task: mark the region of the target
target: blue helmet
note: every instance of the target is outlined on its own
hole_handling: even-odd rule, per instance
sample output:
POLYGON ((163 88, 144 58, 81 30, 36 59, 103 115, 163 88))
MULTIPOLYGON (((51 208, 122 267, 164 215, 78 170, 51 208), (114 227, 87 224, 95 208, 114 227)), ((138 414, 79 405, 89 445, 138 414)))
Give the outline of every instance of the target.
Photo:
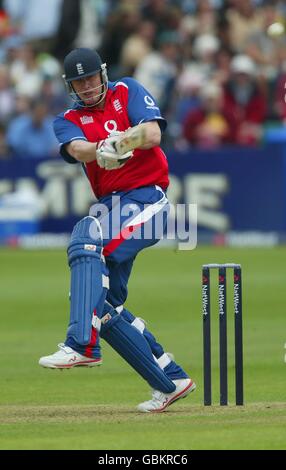
POLYGON ((70 96, 75 102, 81 106, 94 106, 94 104, 90 105, 86 105, 83 101, 75 92, 71 82, 100 73, 101 77, 101 85, 93 89, 95 90, 100 88, 100 92, 94 95, 100 99, 96 103, 97 106, 104 98, 106 94, 108 85, 108 80, 106 68, 106 64, 102 62, 100 55, 96 51, 86 48, 78 48, 71 51, 64 59, 64 73, 63 77, 69 90, 70 96))

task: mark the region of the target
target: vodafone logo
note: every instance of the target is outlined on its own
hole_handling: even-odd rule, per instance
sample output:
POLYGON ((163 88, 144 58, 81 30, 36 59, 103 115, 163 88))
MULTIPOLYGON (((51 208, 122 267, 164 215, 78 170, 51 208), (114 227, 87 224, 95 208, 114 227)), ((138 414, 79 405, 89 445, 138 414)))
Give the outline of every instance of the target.
POLYGON ((109 133, 110 133, 117 130, 117 125, 116 121, 112 120, 108 120, 110 121, 106 121, 104 125, 105 130, 109 133))
POLYGON ((144 98, 145 103, 149 106, 154 106, 155 104, 154 100, 149 96, 147 94, 144 98))

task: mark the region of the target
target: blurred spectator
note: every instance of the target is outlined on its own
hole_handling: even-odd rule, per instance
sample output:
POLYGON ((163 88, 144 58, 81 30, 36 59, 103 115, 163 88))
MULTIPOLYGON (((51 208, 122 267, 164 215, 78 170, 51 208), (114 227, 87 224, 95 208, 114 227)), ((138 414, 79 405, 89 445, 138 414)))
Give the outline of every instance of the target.
MULTIPOLYGON (((261 132, 269 119, 286 124, 286 104, 284 99, 286 74, 286 2, 282 0, 132 0, 25 0, 0 0, 0 133, 2 149, 6 148, 3 136, 12 119, 14 125, 31 119, 31 101, 40 100, 47 107, 46 115, 55 115, 68 105, 61 76, 61 62, 66 54, 74 47, 85 47, 98 48, 107 65, 110 80, 115 80, 121 76, 132 75, 144 84, 154 96, 169 123, 164 139, 169 146, 184 146, 183 127, 186 117, 199 111, 208 113, 206 94, 210 83, 210 107, 217 105, 216 112, 230 117, 233 143, 244 144, 259 144, 261 132), (223 87, 223 111, 221 107, 219 87, 223 87), (243 59, 233 61, 234 54, 244 54, 243 59)), ((217 145, 228 141, 227 134, 213 135, 213 129, 223 128, 219 119, 209 119, 202 129, 210 132, 210 137, 204 137, 199 145, 217 145)))
POLYGON ((48 114, 54 116, 62 112, 62 110, 67 108, 69 104, 69 98, 64 90, 64 84, 58 81, 52 79, 50 76, 45 77, 39 97, 44 104, 46 105, 48 114))
POLYGON ((47 156, 55 156, 58 152, 58 144, 54 135, 52 126, 53 118, 47 114, 47 109, 45 104, 41 101, 33 101, 30 112, 22 114, 12 120, 8 128, 7 135, 7 142, 15 156, 22 158, 28 157, 39 158, 47 156))
POLYGON ((58 81, 61 76, 61 68, 59 62, 51 55, 46 53, 42 53, 37 55, 37 63, 43 80, 46 78, 52 78, 58 81))
POLYGON ((231 62, 231 77, 224 87, 224 104, 223 109, 226 114, 233 117, 234 121, 234 143, 241 145, 252 145, 256 144, 260 141, 262 132, 262 126, 266 116, 267 104, 265 95, 260 90, 256 77, 256 73, 255 64, 250 57, 243 55, 236 55, 231 62))
POLYGON ((284 125, 286 125, 286 98, 285 100, 286 94, 286 72, 283 72, 278 78, 276 84, 274 92, 274 111, 276 115, 279 119, 283 121, 284 125))
POLYGON ((80 24, 82 19, 81 12, 80 4, 81 4, 80 0, 63 0, 62 3, 60 15, 60 19, 52 51, 59 60, 63 60, 65 56, 72 48, 77 36, 79 32, 80 24))
POLYGON ((214 71, 212 75, 213 79, 218 83, 222 84, 223 85, 230 79, 231 71, 231 63, 233 55, 232 51, 228 48, 224 47, 221 47, 217 52, 215 56, 216 69, 214 71))
POLYGON ((167 130, 167 136, 171 138, 171 142, 170 145, 172 145, 179 149, 185 146, 185 143, 182 139, 183 125, 188 114, 199 108, 201 104, 200 93, 201 88, 205 85, 204 76, 198 71, 188 66, 186 66, 176 81, 173 99, 171 103, 170 112, 168 118, 169 123, 167 130))
POLYGON ((35 51, 30 45, 26 44, 19 49, 19 53, 17 59, 11 63, 10 69, 11 79, 15 86, 16 93, 26 95, 32 98, 36 97, 40 92, 43 81, 42 74, 37 61, 37 56, 35 51))
POLYGON ((9 74, 9 68, 4 65, 0 65, 0 124, 6 124, 12 116, 15 110, 15 93, 11 85, 9 74))
POLYGON ((30 98, 24 95, 16 95, 15 100, 15 113, 14 117, 24 114, 29 112, 31 104, 31 102, 30 98))
POLYGON ((210 0, 198 0, 197 12, 196 17, 197 15, 197 22, 198 24, 197 33, 202 34, 207 34, 216 35, 216 26, 217 20, 216 15, 216 11, 214 7, 214 3, 210 0))
POLYGON ((180 29, 184 36, 191 35, 195 36, 199 34, 206 34, 215 35, 217 31, 217 12, 215 8, 214 3, 210 0, 198 0, 196 3, 196 10, 192 14, 186 15, 182 18, 180 25, 180 29))
POLYGON ((253 33, 259 32, 263 30, 263 15, 260 9, 255 7, 254 3, 250 0, 236 0, 233 2, 233 7, 228 10, 226 14, 226 17, 229 23, 230 41, 231 41, 230 46, 237 52, 243 52, 248 39, 253 33))
POLYGON ((263 18, 263 29, 250 35, 246 43, 245 51, 258 65, 259 72, 268 80, 272 80, 276 78, 278 74, 285 54, 286 42, 285 32, 281 22, 281 32, 277 34, 277 29, 273 28, 271 30, 271 25, 279 22, 278 10, 276 5, 272 4, 267 4, 262 8, 263 18))
POLYGON ((186 117, 187 113, 199 107, 200 103, 200 89, 206 85, 205 76, 198 70, 196 70, 190 67, 186 67, 184 71, 180 75, 177 81, 176 85, 177 91, 175 116, 178 123, 182 124, 186 117))
POLYGON ((54 40, 58 30, 60 19, 62 3, 63 0, 4 0, 4 4, 6 11, 9 15, 11 20, 25 40, 30 42, 33 45, 34 49, 40 52, 50 52, 54 44, 54 40))
POLYGON ((140 24, 137 32, 133 34, 124 42, 121 53, 121 57, 120 61, 122 65, 123 71, 123 75, 133 75, 136 68, 140 63, 152 50, 154 43, 156 32, 156 25, 152 22, 148 20, 143 20, 140 24))
POLYGON ((200 107, 190 112, 185 119, 183 131, 184 136, 189 143, 201 148, 215 148, 228 143, 232 142, 232 117, 230 113, 223 109, 223 92, 221 87, 215 83, 209 82, 202 88, 200 93, 201 103, 200 107))
POLYGON ((220 45, 219 41, 216 36, 207 34, 203 34, 196 37, 193 47, 193 52, 195 60, 195 68, 198 68, 203 75, 207 78, 211 79, 213 73, 216 68, 216 55, 219 49, 220 45))
POLYGON ((153 51, 143 59, 135 70, 134 75, 135 79, 142 83, 154 97, 163 113, 165 112, 170 101, 170 93, 172 92, 177 74, 178 68, 178 59, 180 55, 180 43, 178 34, 174 31, 165 31, 159 38, 158 51, 153 51))
POLYGON ((143 18, 153 22, 156 24, 157 32, 157 39, 163 32, 173 30, 177 31, 178 30, 183 16, 182 11, 179 7, 174 4, 174 2, 169 2, 165 0, 146 0, 143 4, 141 11, 143 18))
POLYGON ((122 73, 120 61, 120 57, 123 45, 127 38, 137 32, 141 18, 136 5, 129 3, 119 6, 115 11, 111 13, 107 20, 103 36, 100 50, 100 54, 107 63, 108 65, 109 76, 111 80, 115 80, 120 77, 122 73))
MULTIPOLYGON (((117 6, 118 0, 92 0, 95 5, 97 17, 98 19, 98 23, 102 31, 103 28, 104 29, 107 19, 110 14, 117 6)), ((141 0, 136 0, 136 3, 140 3, 141 0)))
MULTIPOLYGON (((171 0, 171 1, 182 9, 183 13, 195 13, 198 4, 198 0, 171 0)), ((210 5, 217 10, 219 10, 225 2, 225 0, 209 0, 210 5)))
POLYGON ((197 5, 197 0, 172 0, 172 4, 173 4, 183 12, 183 14, 192 14, 195 12, 197 5))
POLYGON ((4 10, 3 0, 0 3, 0 37, 1 39, 9 36, 13 32, 12 30, 9 16, 5 9, 4 10))
POLYGON ((10 157, 10 151, 7 144, 6 137, 6 129, 1 123, 0 125, 0 160, 2 160, 6 159, 10 157))
POLYGON ((98 0, 80 0, 80 21, 78 33, 75 40, 75 47, 81 47, 98 48, 101 38, 99 26, 98 15, 97 10, 98 4, 98 0))
POLYGON ((225 13, 223 12, 217 16, 217 31, 216 35, 218 39, 220 42, 221 47, 227 49, 232 49, 231 30, 230 23, 225 13))
POLYGON ((6 38, 1 42, 0 47, 0 62, 10 66, 17 59, 20 54, 21 47, 23 46, 24 42, 22 37, 18 35, 11 35, 6 38))

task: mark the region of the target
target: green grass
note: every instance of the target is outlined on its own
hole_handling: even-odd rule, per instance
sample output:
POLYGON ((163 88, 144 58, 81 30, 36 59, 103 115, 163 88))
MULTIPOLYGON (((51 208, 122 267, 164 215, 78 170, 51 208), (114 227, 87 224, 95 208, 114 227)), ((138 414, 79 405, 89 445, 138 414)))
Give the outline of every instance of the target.
MULTIPOLYGON (((143 317, 166 350, 174 353, 177 361, 187 370, 197 383, 197 391, 187 398, 170 407, 168 412, 158 415, 136 413, 136 404, 149 398, 149 387, 103 342, 104 365, 94 369, 77 369, 62 372, 42 369, 38 365, 38 357, 54 352, 58 343, 64 340, 68 316, 69 273, 64 252, 37 252, 0 250, 0 336, 1 346, 0 449, 268 449, 286 449, 286 365, 284 361, 286 337, 285 320, 286 290, 285 280, 286 248, 264 249, 232 249, 208 247, 188 252, 177 252, 165 249, 147 251, 138 256, 129 285, 128 307, 137 315, 143 317), (213 397, 215 406, 203 408, 201 289, 201 265, 206 262, 231 262, 239 262, 243 265, 244 351, 245 407, 234 407, 233 328, 233 315, 231 311, 231 288, 229 288, 229 407, 218 407, 218 332, 217 315, 213 314, 213 397)), ((214 304, 217 299, 214 288, 214 304)))

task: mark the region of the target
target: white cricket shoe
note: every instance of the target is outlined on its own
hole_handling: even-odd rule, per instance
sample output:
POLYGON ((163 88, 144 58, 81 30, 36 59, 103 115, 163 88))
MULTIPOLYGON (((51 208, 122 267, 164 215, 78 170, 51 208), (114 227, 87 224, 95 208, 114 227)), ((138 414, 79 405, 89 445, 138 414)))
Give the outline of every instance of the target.
POLYGON ((152 390, 152 399, 148 401, 142 403, 138 405, 137 409, 142 412, 163 412, 164 410, 178 399, 186 397, 188 394, 196 389, 196 384, 189 378, 185 379, 173 380, 173 381, 176 386, 176 388, 174 392, 166 394, 157 390, 152 390))
POLYGON ((56 369, 67 369, 79 366, 86 366, 91 367, 101 365, 102 359, 89 358, 80 354, 63 343, 58 344, 59 350, 55 353, 51 355, 40 358, 39 363, 42 367, 56 369))

